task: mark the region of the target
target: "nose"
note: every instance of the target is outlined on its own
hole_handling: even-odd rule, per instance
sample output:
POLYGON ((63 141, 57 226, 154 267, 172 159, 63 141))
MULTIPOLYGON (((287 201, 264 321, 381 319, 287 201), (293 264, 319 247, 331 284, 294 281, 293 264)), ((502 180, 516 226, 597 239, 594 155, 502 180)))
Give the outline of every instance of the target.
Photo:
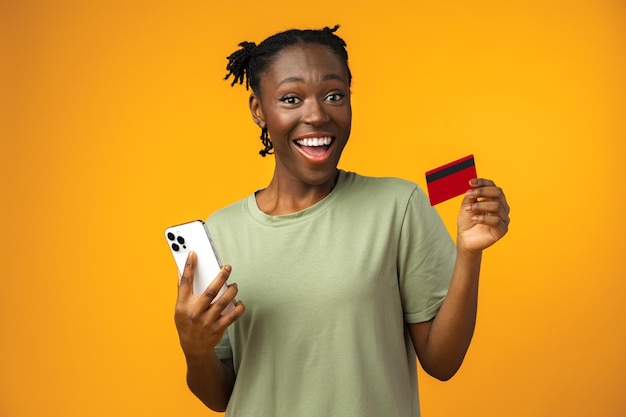
POLYGON ((314 99, 307 102, 303 109, 304 113, 302 119, 303 122, 311 125, 318 126, 322 125, 328 122, 330 119, 329 115, 326 110, 323 103, 318 99, 314 99))

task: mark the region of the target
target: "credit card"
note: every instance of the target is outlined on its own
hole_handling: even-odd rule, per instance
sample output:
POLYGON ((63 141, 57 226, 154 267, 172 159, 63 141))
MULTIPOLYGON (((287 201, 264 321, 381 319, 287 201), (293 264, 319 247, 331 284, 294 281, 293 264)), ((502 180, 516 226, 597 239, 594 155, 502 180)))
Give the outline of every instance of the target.
POLYGON ((474 157, 472 154, 426 172, 426 179, 429 197, 431 205, 433 206, 456 196, 463 194, 471 188, 468 181, 477 178, 474 157))

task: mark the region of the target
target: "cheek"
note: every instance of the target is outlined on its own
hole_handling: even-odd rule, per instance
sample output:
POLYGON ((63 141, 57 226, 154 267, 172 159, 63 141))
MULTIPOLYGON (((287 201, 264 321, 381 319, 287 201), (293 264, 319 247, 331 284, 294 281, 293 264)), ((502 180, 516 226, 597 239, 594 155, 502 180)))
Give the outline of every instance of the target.
POLYGON ((294 112, 282 112, 272 114, 267 120, 268 129, 276 135, 282 135, 286 134, 298 124, 299 116, 294 112))
POLYGON ((337 120, 338 124, 345 128, 350 129, 351 125, 352 114, 350 106, 346 108, 342 109, 342 111, 338 112, 336 120, 337 120))

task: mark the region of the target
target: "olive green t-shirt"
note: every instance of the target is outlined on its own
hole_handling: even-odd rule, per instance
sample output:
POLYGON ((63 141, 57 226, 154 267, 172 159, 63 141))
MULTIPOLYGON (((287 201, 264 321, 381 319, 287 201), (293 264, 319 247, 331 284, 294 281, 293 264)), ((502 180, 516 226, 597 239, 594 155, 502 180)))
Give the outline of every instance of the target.
POLYGON ((288 215, 270 216, 259 210, 254 195, 216 212, 206 221, 222 262, 233 266, 230 282, 238 283, 238 297, 246 306, 245 314, 231 326, 216 352, 220 358, 233 358, 237 380, 225 415, 235 417, 419 417, 419 406, 415 354, 404 324, 427 321, 435 316, 446 294, 455 261, 455 246, 436 211, 418 185, 401 179, 365 177, 341 170, 336 186, 326 198, 305 210, 288 215))

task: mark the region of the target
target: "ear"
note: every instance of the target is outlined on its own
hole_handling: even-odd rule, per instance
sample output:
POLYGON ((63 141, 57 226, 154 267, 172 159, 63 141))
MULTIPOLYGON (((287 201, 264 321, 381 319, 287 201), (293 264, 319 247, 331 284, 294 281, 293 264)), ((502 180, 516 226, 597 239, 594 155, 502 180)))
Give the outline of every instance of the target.
POLYGON ((261 106, 260 100, 255 93, 252 93, 249 98, 249 106, 253 120, 259 127, 264 128, 265 126, 265 120, 261 106))

